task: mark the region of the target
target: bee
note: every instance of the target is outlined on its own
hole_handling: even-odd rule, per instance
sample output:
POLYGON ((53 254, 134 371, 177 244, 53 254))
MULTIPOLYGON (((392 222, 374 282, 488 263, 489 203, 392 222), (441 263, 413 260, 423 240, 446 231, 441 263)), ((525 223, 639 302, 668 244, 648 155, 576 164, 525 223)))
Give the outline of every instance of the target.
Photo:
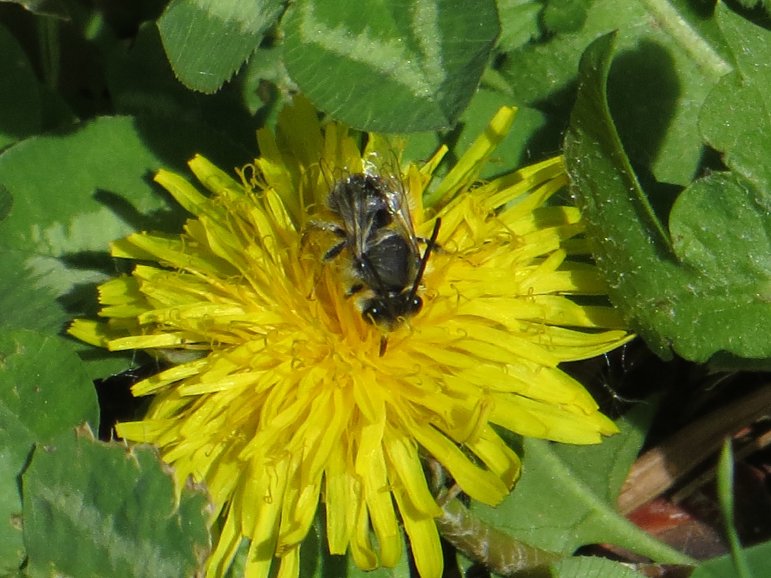
MULTIPOLYGON (((401 186, 393 180, 367 173, 356 173, 336 182, 328 196, 327 207, 340 222, 324 224, 325 228, 341 239, 325 253, 323 259, 329 261, 348 250, 351 260, 349 275, 352 282, 346 293, 350 296, 359 295, 357 305, 365 321, 390 332, 421 310, 423 301, 417 293, 431 252, 435 246, 441 222, 437 219, 431 236, 422 255, 419 249, 419 240, 414 231, 407 198, 401 186)), ((387 341, 384 335, 381 339, 380 355, 384 355, 387 341)))

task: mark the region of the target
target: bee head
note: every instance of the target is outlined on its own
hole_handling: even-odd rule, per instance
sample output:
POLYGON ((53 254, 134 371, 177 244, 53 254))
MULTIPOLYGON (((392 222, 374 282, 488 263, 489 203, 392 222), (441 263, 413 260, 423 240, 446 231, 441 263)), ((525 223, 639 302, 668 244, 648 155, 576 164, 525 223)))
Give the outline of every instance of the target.
POLYGON ((399 294, 373 298, 367 301, 362 311, 364 319, 376 326, 382 327, 391 330, 396 328, 405 318, 410 317, 418 313, 422 307, 423 303, 422 299, 410 291, 399 294))

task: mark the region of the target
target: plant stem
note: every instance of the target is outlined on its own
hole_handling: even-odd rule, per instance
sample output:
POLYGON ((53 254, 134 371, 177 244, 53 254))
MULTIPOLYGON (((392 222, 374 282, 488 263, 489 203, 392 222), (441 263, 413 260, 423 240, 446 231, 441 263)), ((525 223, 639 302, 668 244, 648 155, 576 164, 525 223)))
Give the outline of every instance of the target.
POLYGON ((727 536, 736 573, 739 578, 752 578, 752 574, 742 548, 734 522, 734 503, 733 466, 734 462, 730 438, 725 439, 719 462, 717 483, 718 487, 718 496, 725 523, 727 536))
POLYGON ((733 67, 722 58, 698 32, 682 16, 667 0, 640 0, 644 7, 651 13, 657 24, 671 36, 705 72, 717 79, 731 71, 733 67))
POLYGON ((475 516, 456 498, 443 505, 444 514, 436 522, 442 536, 471 559, 485 565, 489 570, 498 575, 507 576, 517 573, 517 577, 524 576, 531 578, 545 578, 551 575, 548 566, 562 558, 558 554, 530 546, 487 524, 475 516))

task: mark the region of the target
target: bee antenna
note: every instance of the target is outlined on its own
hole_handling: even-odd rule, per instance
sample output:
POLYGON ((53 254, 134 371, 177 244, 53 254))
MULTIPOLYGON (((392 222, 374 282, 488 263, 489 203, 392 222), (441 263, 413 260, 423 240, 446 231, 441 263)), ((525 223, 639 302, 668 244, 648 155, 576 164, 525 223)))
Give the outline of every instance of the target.
POLYGON ((432 251, 435 246, 441 224, 441 218, 437 217, 435 221, 434 229, 430 238, 427 243, 427 247, 421 259, 415 280, 410 292, 409 297, 410 302, 416 297, 419 286, 426 268, 428 259, 432 251))
POLYGON ((323 158, 319 160, 319 164, 320 172, 325 182, 327 188, 330 190, 334 187, 335 182, 334 175, 334 170, 327 160, 323 158))

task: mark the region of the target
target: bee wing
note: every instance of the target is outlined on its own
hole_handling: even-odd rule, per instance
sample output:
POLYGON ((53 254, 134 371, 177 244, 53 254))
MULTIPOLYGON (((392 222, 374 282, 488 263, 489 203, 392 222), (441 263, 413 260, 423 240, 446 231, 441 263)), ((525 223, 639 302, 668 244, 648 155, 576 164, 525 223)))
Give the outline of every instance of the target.
POLYGON ((397 229, 401 236, 407 239, 413 251, 419 255, 417 239, 411 217, 409 200, 405 191, 404 184, 400 176, 399 159, 394 153, 393 139, 386 139, 378 142, 379 146, 375 146, 367 157, 365 164, 365 173, 379 179, 383 185, 382 192, 386 202, 388 211, 393 219, 393 226, 397 229))
POLYGON ((389 211, 393 217, 395 226, 399 229, 403 237, 407 239, 415 253, 419 255, 417 242, 417 238, 412 221, 410 211, 408 198, 400 183, 390 187, 386 195, 389 211))
POLYGON ((348 245, 350 250, 355 257, 360 257, 366 252, 368 240, 374 225, 374 215, 367 204, 367 197, 361 194, 359 182, 348 180, 340 181, 331 192, 329 203, 331 209, 338 214, 342 222, 342 226, 345 231, 348 245))

